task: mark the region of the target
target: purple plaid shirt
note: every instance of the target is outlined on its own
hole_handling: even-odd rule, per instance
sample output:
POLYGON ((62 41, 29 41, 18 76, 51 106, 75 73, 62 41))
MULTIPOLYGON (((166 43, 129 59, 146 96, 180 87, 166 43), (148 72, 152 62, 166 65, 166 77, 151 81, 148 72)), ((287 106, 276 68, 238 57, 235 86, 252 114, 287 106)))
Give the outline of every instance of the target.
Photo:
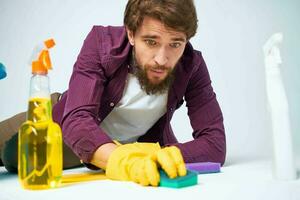
MULTIPOLYGON (((82 48, 74 66, 68 89, 63 95, 61 100, 53 107, 53 120, 60 124, 63 134, 64 141, 84 162, 89 163, 96 149, 103 144, 112 142, 111 138, 98 126, 101 122, 112 110, 117 103, 121 100, 127 76, 131 69, 129 64, 131 55, 132 48, 128 41, 124 27, 112 27, 94 26, 85 40, 82 48)), ((184 158, 185 162, 202 162, 206 161, 217 162, 223 164, 225 160, 226 146, 222 112, 216 99, 206 65, 200 52, 193 49, 190 43, 188 43, 182 56, 175 69, 175 79, 169 90, 167 106, 167 112, 142 136, 137 140, 141 142, 158 142, 163 146, 175 145, 180 149, 184 158), (192 135, 194 140, 184 143, 179 143, 173 133, 170 122, 175 111, 183 104, 185 99, 188 110, 188 114, 193 131, 192 135)), ((180 134, 180 130, 176 131, 180 134)))

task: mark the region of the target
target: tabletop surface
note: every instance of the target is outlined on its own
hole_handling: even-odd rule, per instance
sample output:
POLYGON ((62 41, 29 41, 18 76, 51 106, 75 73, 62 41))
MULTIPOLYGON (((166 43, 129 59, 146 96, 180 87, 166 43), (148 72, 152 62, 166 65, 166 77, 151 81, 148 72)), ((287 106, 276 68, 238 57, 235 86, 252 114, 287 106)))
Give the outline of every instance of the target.
MULTIPOLYGON (((71 198, 74 200, 78 200, 94 198, 99 199, 107 198, 118 199, 149 199, 153 200, 155 199, 170 198, 170 200, 188 198, 211 200, 236 200, 247 199, 255 200, 259 199, 286 200, 300 200, 300 183, 299 174, 297 180, 291 181, 281 181, 273 179, 271 162, 267 160, 250 160, 246 161, 233 163, 223 166, 220 173, 202 174, 198 174, 198 184, 194 186, 178 189, 159 187, 144 187, 134 183, 128 182, 105 180, 88 181, 66 185, 56 189, 33 191, 22 189, 18 181, 17 175, 7 173, 4 167, 0 167, 0 200, 15 200, 20 199, 24 200, 28 199, 33 200, 37 199, 42 200, 64 199, 71 198)), ((85 168, 77 168, 70 170, 64 170, 64 175, 69 174, 88 172, 89 170, 85 168)))

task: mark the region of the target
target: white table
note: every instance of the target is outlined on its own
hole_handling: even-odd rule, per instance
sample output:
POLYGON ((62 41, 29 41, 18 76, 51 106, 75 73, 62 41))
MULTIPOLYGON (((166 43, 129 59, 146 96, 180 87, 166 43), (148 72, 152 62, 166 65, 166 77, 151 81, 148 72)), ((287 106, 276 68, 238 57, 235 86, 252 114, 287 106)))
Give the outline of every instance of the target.
MULTIPOLYGON (((66 186, 56 189, 35 191, 23 190, 19 184, 17 174, 8 174, 4 168, 0 166, 0 200, 16 200, 20 199, 25 200, 33 200, 37 199, 42 200, 56 200, 60 199, 69 200, 84 200, 95 199, 99 200, 114 199, 122 200, 145 199, 157 200, 164 199, 172 200, 176 199, 185 200, 189 199, 210 200, 264 200, 268 199, 277 200, 300 200, 300 182, 299 175, 297 180, 293 181, 277 181, 272 178, 271 162, 266 160, 254 160, 250 161, 238 162, 226 165, 221 169, 221 173, 198 175, 198 185, 185 188, 177 189, 158 187, 144 187, 134 183, 128 182, 123 182, 107 180, 101 180, 78 183, 66 186)), ((76 168, 78 169, 65 170, 63 174, 86 172, 87 168, 76 168)))

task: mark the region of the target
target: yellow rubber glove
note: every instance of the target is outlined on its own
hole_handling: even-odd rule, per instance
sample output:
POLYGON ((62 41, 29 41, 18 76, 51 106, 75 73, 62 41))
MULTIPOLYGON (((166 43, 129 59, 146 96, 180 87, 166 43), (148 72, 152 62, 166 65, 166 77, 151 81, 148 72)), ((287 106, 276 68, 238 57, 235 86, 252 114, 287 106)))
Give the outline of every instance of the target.
POLYGON ((133 143, 129 144, 121 145, 114 150, 110 156, 106 168, 106 176, 111 179, 116 180, 133 181, 142 185, 148 185, 157 186, 160 179, 158 170, 159 164, 165 172, 172 178, 179 176, 184 176, 186 173, 186 169, 180 151, 177 147, 167 147, 162 149, 158 143, 133 143))
POLYGON ((171 147, 166 147, 159 150, 156 154, 156 158, 161 167, 167 174, 170 178, 174 178, 178 176, 185 176, 186 174, 187 173, 185 164, 180 151, 176 146, 169 146, 171 147))

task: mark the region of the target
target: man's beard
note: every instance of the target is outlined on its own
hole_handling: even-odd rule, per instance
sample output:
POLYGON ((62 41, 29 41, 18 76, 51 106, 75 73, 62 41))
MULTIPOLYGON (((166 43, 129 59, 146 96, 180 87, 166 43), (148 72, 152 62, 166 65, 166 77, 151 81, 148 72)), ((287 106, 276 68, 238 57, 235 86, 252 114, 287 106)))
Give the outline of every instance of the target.
POLYGON ((174 74, 175 68, 170 68, 163 66, 155 65, 157 66, 148 66, 150 65, 140 66, 138 63, 135 57, 135 52, 133 49, 132 54, 132 56, 131 63, 134 69, 133 71, 135 76, 136 76, 140 84, 141 89, 147 93, 149 95, 156 95, 163 94, 169 90, 169 88, 173 82, 175 76, 174 74), (167 71, 167 74, 165 78, 158 83, 152 83, 150 79, 148 78, 147 71, 152 69, 153 70, 157 69, 167 71))
POLYGON ((138 79, 142 90, 143 90, 149 95, 157 95, 162 94, 168 91, 170 86, 173 82, 174 78, 174 70, 170 68, 167 68, 163 66, 147 66, 147 65, 142 68, 138 66, 136 70, 135 69, 135 74, 137 78, 138 79), (158 83, 152 83, 150 79, 148 78, 147 71, 152 69, 167 70, 167 74, 165 78, 158 83))

